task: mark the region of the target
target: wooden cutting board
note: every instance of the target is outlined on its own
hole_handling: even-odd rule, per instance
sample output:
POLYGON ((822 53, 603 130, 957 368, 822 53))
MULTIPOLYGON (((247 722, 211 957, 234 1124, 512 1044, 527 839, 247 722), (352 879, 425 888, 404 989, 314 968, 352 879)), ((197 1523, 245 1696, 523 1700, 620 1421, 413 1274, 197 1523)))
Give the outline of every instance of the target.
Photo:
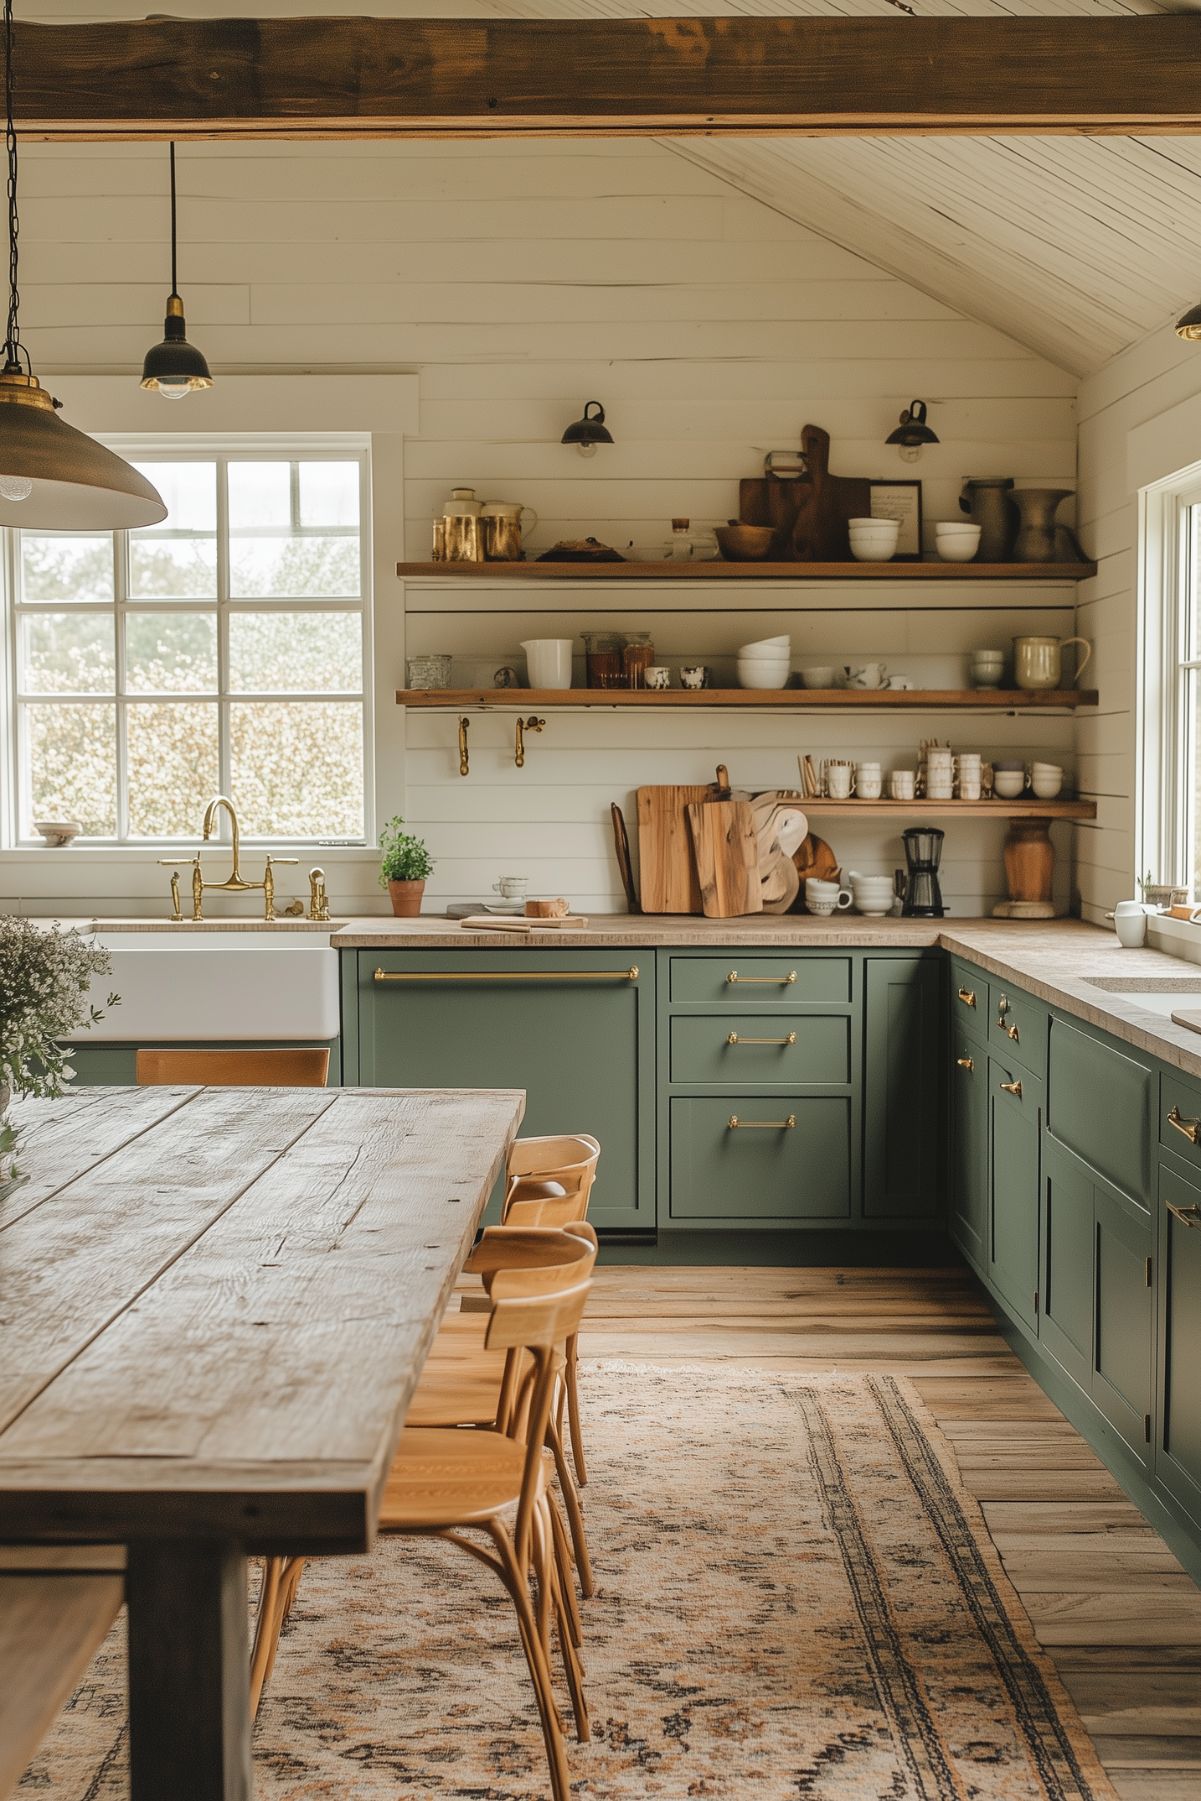
POLYGON ((799 891, 789 910, 804 910, 803 887, 804 881, 811 876, 827 880, 835 879, 840 876, 841 866, 834 852, 827 842, 811 832, 792 855, 797 870, 799 891))
POLYGON ((714 790, 706 784, 646 786, 636 790, 641 908, 645 914, 696 914, 702 911, 701 889, 697 876, 687 818, 687 807, 713 799, 714 790))
POLYGON ((771 526, 776 534, 767 556, 773 560, 848 560, 850 555, 847 521, 852 516, 867 516, 870 511, 870 483, 867 479, 832 476, 829 471, 830 437, 822 428, 806 424, 801 435, 807 474, 798 478, 765 477, 741 479, 739 517, 744 523, 771 526))
POLYGON ((687 812, 704 915, 715 918, 732 918, 762 911, 757 832, 750 803, 739 799, 689 804, 687 812))

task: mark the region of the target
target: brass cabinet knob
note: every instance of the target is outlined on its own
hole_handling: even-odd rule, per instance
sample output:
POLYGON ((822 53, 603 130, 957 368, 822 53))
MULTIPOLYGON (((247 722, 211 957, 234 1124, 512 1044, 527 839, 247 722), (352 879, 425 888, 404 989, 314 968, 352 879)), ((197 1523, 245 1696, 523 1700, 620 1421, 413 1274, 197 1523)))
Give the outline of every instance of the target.
POLYGON ((1020 1079, 1014 1082, 1001 1082, 999 1085, 1000 1090, 1010 1094, 1021 1101, 1022 1097, 1022 1083, 1020 1079))
POLYGON ((958 990, 958 999, 966 1006, 973 1009, 977 1006, 977 1001, 975 992, 961 986, 958 990))
POLYGON ((960 1068, 970 1072, 974 1071, 974 1061, 970 1056, 966 1056, 956 1059, 957 1065, 960 1068))
POLYGON ((1196 1145, 1201 1141, 1201 1120, 1185 1119, 1180 1113, 1178 1106, 1174 1104, 1166 1116, 1166 1123, 1186 1138, 1191 1144, 1196 1145))

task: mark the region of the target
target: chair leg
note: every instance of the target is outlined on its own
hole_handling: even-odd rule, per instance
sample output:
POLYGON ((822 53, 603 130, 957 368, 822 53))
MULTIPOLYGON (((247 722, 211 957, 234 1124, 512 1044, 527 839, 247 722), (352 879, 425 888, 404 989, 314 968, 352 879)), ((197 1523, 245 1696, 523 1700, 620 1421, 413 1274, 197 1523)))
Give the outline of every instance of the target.
POLYGON ((582 1511, 573 1478, 567 1464, 561 1437, 552 1419, 548 1424, 548 1445, 552 1452, 568 1518, 575 1560, 578 1572, 581 1592, 585 1598, 591 1597, 596 1591, 587 1542, 582 1511))
POLYGON ((567 1342, 565 1377, 565 1385, 567 1393, 571 1451, 579 1487, 586 1486, 588 1479, 581 1428, 578 1387, 578 1337, 574 1333, 567 1342))
POLYGON ((530 1596, 526 1572, 519 1567, 514 1546, 503 1526, 494 1519, 487 1528, 497 1550, 502 1577, 514 1603, 521 1639, 537 1700, 550 1773, 553 1801, 570 1801, 570 1781, 561 1721, 554 1696, 551 1675, 530 1596))
POLYGON ((567 1611, 572 1641, 578 1647, 582 1646, 583 1640, 582 1623, 574 1590, 574 1566, 569 1542, 561 1517, 552 1497, 548 1497, 552 1541, 560 1590, 567 1611))
POLYGON ((264 1561, 250 1661, 250 1705, 252 1717, 257 1715, 264 1686, 272 1664, 282 1618, 278 1605, 285 1559, 270 1556, 264 1561))
POLYGON ((558 1558, 553 1549, 555 1511, 552 1498, 547 1494, 540 1509, 537 1529, 539 1537, 539 1554, 543 1564, 543 1575, 539 1578, 545 1582, 552 1605, 576 1727, 577 1737, 581 1743, 590 1740, 590 1722, 583 1684, 583 1671, 571 1630, 566 1608, 558 1558))

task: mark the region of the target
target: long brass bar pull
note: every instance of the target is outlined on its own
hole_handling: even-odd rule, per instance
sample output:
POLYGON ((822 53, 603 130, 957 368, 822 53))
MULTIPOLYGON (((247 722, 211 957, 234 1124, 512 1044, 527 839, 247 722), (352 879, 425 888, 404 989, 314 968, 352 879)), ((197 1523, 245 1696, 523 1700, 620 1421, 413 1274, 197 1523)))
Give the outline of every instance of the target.
POLYGON ((1201 1225, 1201 1206, 1195 1205, 1187 1208, 1183 1208, 1166 1201, 1167 1212, 1182 1224, 1190 1229, 1201 1225))
POLYGON ((977 1001, 975 992, 961 986, 958 990, 958 999, 967 1006, 974 1009, 977 1005, 977 1001))
POLYGON ((1196 1145, 1201 1141, 1201 1121, 1185 1119, 1180 1113, 1178 1106, 1174 1104, 1166 1116, 1166 1123, 1186 1138, 1191 1144, 1196 1145))
POLYGON ((1020 1079, 1014 1082, 1002 1082, 998 1085, 1001 1091, 1008 1093, 1021 1101, 1022 1095, 1022 1083, 1020 1079))
POLYGON ((797 1032, 790 1032, 786 1036, 777 1038, 765 1037, 748 1037, 732 1032, 727 1035, 726 1044, 731 1047, 748 1046, 765 1046, 788 1047, 797 1044, 797 1032))
POLYGON ((501 982, 517 983, 528 982, 635 982, 640 974, 639 966, 633 965, 625 969, 611 970, 497 971, 427 971, 395 972, 377 968, 372 978, 376 983, 501 982))
POLYGON ((784 1120, 744 1120, 735 1115, 729 1116, 728 1129, 732 1131, 742 1129, 789 1130, 796 1127, 796 1114, 789 1114, 784 1120))
POLYGON ((763 976, 751 976, 741 975, 736 969, 728 972, 726 979, 727 985, 776 985, 783 986, 794 985, 797 980, 797 970, 791 969, 785 977, 763 976))
POLYGON ((974 1071, 974 1060, 969 1056, 956 1059, 957 1066, 969 1072, 974 1071))

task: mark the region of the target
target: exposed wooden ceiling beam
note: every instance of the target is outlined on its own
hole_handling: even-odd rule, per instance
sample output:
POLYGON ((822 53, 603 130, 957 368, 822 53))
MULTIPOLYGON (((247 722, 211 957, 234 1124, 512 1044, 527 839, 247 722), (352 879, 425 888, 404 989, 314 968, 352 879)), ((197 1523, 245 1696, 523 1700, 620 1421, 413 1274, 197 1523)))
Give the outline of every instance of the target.
POLYGON ((23 136, 62 139, 201 137, 258 138, 737 134, 1104 133, 1201 133, 1201 16, 1185 16, 954 18, 741 17, 542 21, 361 18, 165 19, 64 26, 18 25, 15 55, 18 122, 23 136))

